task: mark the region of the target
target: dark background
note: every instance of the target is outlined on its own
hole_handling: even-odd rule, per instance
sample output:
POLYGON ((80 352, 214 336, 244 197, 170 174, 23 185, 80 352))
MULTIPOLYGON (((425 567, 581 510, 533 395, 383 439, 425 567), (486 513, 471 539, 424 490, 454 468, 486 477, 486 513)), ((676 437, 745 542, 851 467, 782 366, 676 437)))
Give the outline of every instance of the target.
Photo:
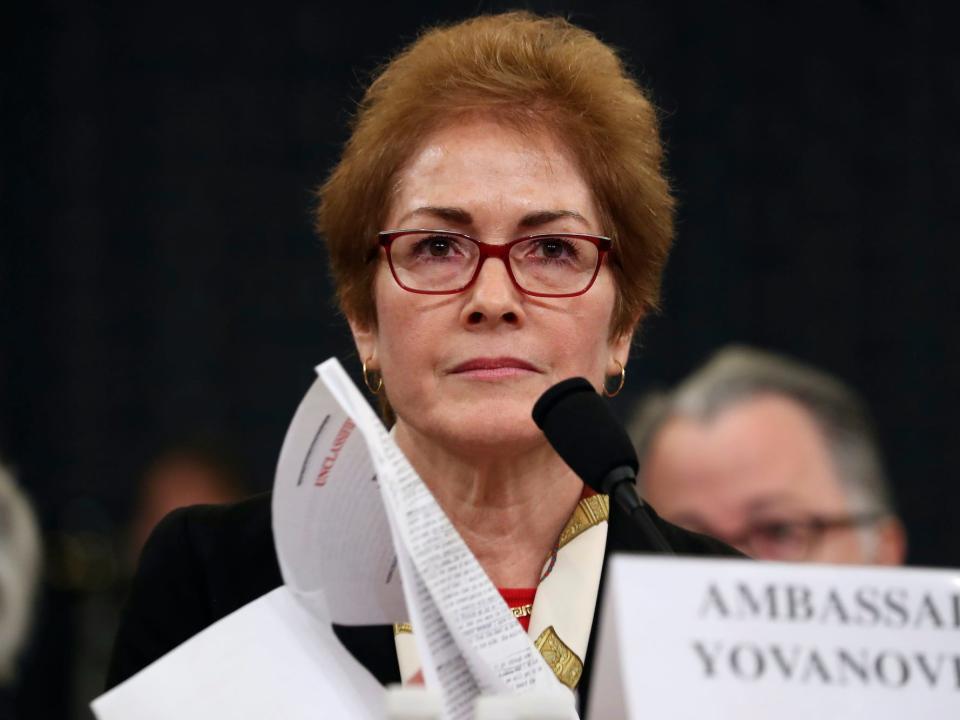
MULTIPOLYGON (((346 135, 347 120, 368 73, 427 24, 518 5, 501 3, 160 3, 33 2, 21 4, 2 21, 2 143, 0 147, 0 454, 13 464, 36 505, 52 552, 41 618, 22 683, 34 717, 67 717, 98 680, 76 680, 90 582, 57 576, 58 558, 72 537, 114 537, 124 526, 144 464, 159 447, 182 438, 210 437, 237 453, 252 488, 268 488, 286 425, 318 362, 335 353, 356 376, 359 368, 344 323, 333 307, 323 248, 311 232, 312 191, 331 166, 346 135)), ((526 3, 533 10, 562 13, 621 49, 662 110, 671 174, 680 200, 678 240, 667 271, 664 313, 648 323, 631 363, 620 410, 647 388, 676 382, 719 347, 734 340, 785 352, 835 373, 861 391, 874 412, 916 565, 960 565, 954 510, 960 500, 960 438, 957 431, 960 300, 952 247, 960 229, 956 180, 960 167, 960 54, 951 17, 923 3, 722 4, 650 0, 643 2, 526 3)))

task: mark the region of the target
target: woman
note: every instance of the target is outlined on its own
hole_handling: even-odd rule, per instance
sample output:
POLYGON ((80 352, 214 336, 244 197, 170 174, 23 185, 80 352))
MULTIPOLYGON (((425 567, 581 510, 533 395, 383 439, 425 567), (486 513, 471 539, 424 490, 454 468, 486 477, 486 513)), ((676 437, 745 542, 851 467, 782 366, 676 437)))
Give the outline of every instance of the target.
MULTIPOLYGON (((622 386, 633 332, 657 301, 660 276, 672 237, 673 202, 663 175, 655 112, 612 51, 589 33, 562 21, 519 13, 479 18, 426 33, 385 68, 368 89, 343 156, 320 193, 317 228, 327 241, 341 308, 349 321, 367 382, 396 420, 395 438, 516 615, 531 624, 531 635, 562 681, 585 696, 598 586, 604 559, 613 550, 650 550, 624 517, 591 493, 554 452, 531 420, 531 406, 548 387, 570 376, 585 376, 599 388, 622 386)), ((117 642, 109 684, 122 680, 214 621, 280 584, 269 524, 269 499, 265 495, 235 506, 194 508, 171 515, 148 544, 117 642)), ((418 662, 400 635, 395 649, 389 628, 344 628, 338 633, 351 651, 384 683, 417 676, 418 662)), ((726 547, 656 520, 678 552, 718 553, 726 547)))

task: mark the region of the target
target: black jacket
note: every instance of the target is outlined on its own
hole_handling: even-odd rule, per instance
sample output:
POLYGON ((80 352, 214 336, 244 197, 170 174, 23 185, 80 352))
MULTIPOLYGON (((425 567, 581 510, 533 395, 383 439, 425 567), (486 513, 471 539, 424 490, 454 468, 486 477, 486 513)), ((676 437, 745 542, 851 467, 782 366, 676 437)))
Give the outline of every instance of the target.
MULTIPOLYGON (((174 511, 157 526, 145 547, 117 635, 107 679, 108 689, 128 678, 208 626, 282 584, 272 536, 270 496, 268 492, 235 504, 195 506, 174 511)), ((383 685, 400 680, 391 626, 348 627, 335 625, 335 632, 346 647, 383 685)), ((652 552, 652 548, 619 508, 611 504, 604 568, 600 586, 602 596, 607 560, 613 552, 652 552)), ((683 530, 653 515, 654 521, 678 555, 737 555, 736 551, 714 539, 683 530)), ((581 705, 585 707, 600 612, 598 603, 579 688, 581 705)))

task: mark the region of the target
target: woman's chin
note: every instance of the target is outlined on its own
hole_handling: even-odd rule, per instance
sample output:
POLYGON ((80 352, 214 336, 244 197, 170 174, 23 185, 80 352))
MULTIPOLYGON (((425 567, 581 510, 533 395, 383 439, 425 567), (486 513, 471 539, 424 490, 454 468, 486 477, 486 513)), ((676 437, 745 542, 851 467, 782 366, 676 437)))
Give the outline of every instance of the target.
POLYGON ((542 445, 546 440, 531 418, 531 413, 534 400, 501 397, 490 399, 484 403, 449 404, 440 411, 419 413, 400 413, 401 422, 407 422, 425 441, 438 443, 459 454, 474 454, 494 451, 500 453, 521 452, 542 445))

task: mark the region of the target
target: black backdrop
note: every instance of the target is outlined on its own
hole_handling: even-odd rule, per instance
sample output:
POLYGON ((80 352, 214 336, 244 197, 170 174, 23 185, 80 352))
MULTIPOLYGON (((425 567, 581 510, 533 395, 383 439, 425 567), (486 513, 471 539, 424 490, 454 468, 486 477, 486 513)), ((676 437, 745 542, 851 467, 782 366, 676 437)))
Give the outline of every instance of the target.
MULTIPOLYGON (((118 525, 127 516, 139 470, 151 452, 174 438, 211 435, 238 451, 254 487, 267 488, 285 428, 317 362, 335 353, 356 373, 357 365, 344 324, 332 306, 323 250, 311 231, 312 192, 336 157, 364 77, 425 24, 512 6, 499 3, 118 3, 46 1, 21 4, 3 23, 0 288, 0 453, 16 465, 49 533, 118 525)), ((957 422, 960 302, 951 250, 960 229, 956 180, 960 165, 960 55, 951 18, 922 3, 780 3, 584 2, 525 4, 534 10, 561 12, 622 49, 663 110, 670 169, 680 200, 678 243, 668 268, 664 313, 648 323, 629 368, 627 402, 652 386, 675 383, 721 345, 737 340, 783 351, 836 373, 862 391, 874 412, 910 540, 910 560, 916 564, 960 566, 953 511, 960 497, 957 422)))

